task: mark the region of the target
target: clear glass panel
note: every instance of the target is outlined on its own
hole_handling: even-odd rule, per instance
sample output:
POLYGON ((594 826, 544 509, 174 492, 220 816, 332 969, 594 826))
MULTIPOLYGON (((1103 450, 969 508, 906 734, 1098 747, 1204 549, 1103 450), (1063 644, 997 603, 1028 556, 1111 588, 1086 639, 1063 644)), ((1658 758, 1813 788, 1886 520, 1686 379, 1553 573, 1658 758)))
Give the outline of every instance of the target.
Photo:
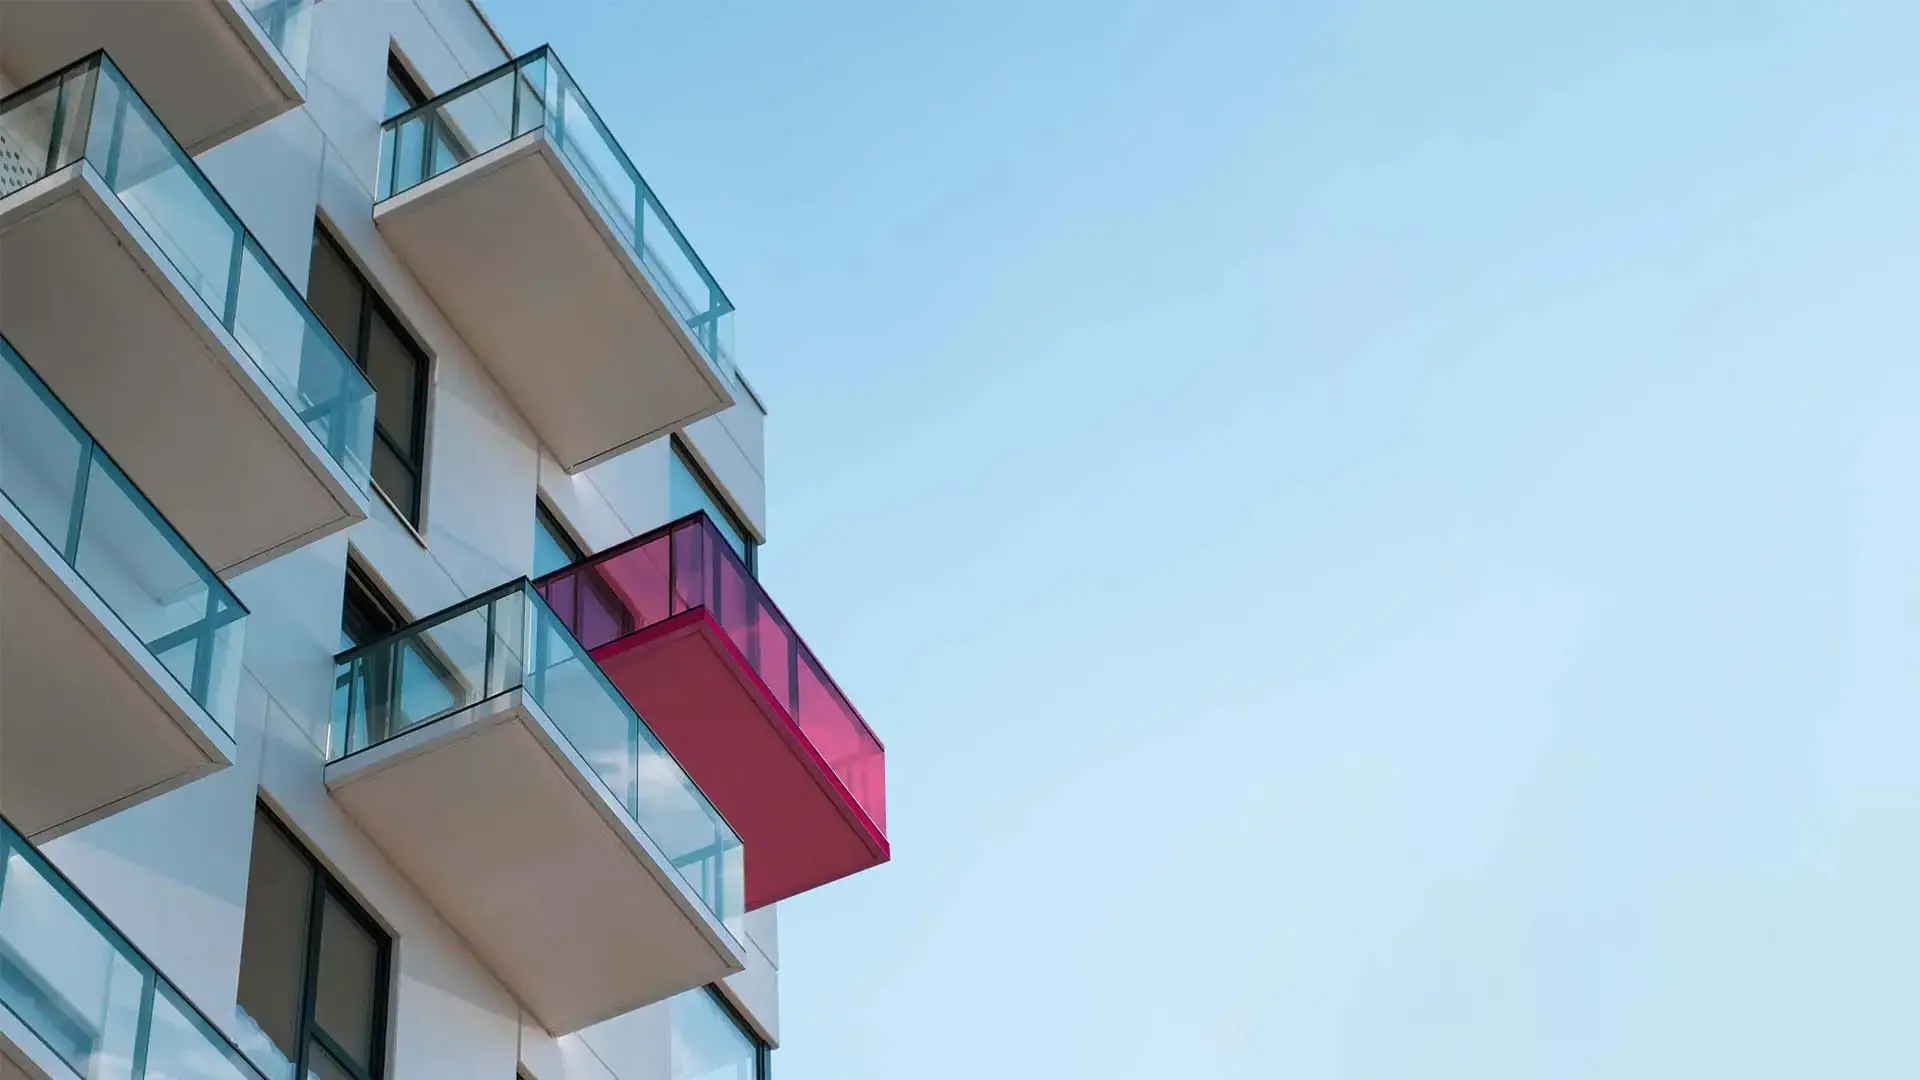
POLYGON ((357 486, 365 487, 369 479, 375 403, 374 389, 304 302, 255 244, 249 242, 243 251, 232 331, 267 379, 294 407, 299 416, 357 486))
POLYGON ((126 1076, 137 1031, 146 974, 136 955, 98 924, 93 915, 11 830, 6 830, 4 867, 0 869, 0 1000, 78 1072, 93 1078, 126 1076))
POLYGON ((213 702, 213 692, 236 661, 242 611, 215 576, 170 531, 119 470, 101 454, 93 457, 74 567, 192 695, 205 704, 213 702))
POLYGON ((229 591, 86 434, 19 357, 0 338, 0 491, 122 622, 229 734, 236 698, 245 611, 229 591))
POLYGON ((670 1080, 758 1080, 759 1047, 755 1041, 713 997, 712 992, 702 988, 678 995, 669 1001, 670 1029, 670 1080))
POLYGON ((549 88, 552 70, 546 59, 546 52, 540 51, 516 63, 517 122, 514 131, 515 137, 542 127, 546 121, 546 106, 551 97, 549 88))
POLYGON ((260 1076, 197 1010, 193 1009, 12 827, 0 821, 0 1002, 80 1075, 90 1080, 131 1080, 133 1062, 145 1060, 147 1080, 259 1080, 260 1076))
POLYGON ((107 185, 208 307, 218 314, 228 312, 229 289, 243 230, 218 199, 196 165, 175 143, 159 122, 121 81, 110 78, 100 80, 87 155, 107 185))
POLYGON ((311 10, 314 0, 244 0, 247 9, 268 39, 273 42, 286 61, 296 72, 305 74, 311 40, 311 10))
POLYGON ((259 1080, 258 1075, 232 1045, 215 1034, 206 1020, 188 1006, 171 987, 161 986, 155 1002, 144 1080, 259 1080))
POLYGON ((447 100, 443 106, 431 112, 432 170, 436 175, 474 157, 481 147, 490 148, 502 145, 513 137, 515 80, 509 77, 499 77, 485 81, 468 92, 447 100))
POLYGON ((328 895, 323 916, 315 1018, 318 1026, 365 1069, 371 1062, 374 1048, 375 1010, 379 995, 379 943, 335 897, 328 895))
POLYGON ((636 770, 635 741, 638 718, 603 682, 598 667, 545 605, 536 605, 534 620, 534 648, 528 669, 528 685, 533 697, 615 796, 637 820, 634 789, 636 770))
POLYGON ((86 465, 92 441, 53 399, 42 383, 7 346, 0 345, 0 449, 0 490, 52 546, 64 551, 75 515, 76 497, 81 471, 86 465))
POLYGON ((359 750, 520 685, 522 672, 520 643, 525 616, 525 595, 517 590, 492 596, 349 654, 340 671, 347 690, 336 702, 335 756, 359 750))
POLYGON ((549 607, 536 599, 533 603, 535 648, 529 667, 528 687, 536 701, 603 781, 717 917, 731 925, 744 910, 739 839, 549 607))
POLYGON ((625 166, 623 156, 576 84, 562 72, 557 86, 558 98, 555 108, 548 116, 548 129, 602 211, 629 242, 636 238, 636 215, 640 198, 639 176, 625 166))

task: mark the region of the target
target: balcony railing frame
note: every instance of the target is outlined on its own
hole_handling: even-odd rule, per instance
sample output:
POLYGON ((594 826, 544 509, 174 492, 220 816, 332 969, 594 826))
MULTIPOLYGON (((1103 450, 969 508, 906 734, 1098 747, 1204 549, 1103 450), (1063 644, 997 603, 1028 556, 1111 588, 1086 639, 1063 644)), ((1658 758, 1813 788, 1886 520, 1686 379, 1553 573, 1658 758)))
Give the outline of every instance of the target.
MULTIPOLYGON (((436 712, 353 748, 337 707, 328 740, 328 762, 339 762, 380 747, 384 743, 481 706, 525 686, 544 710, 546 679, 554 666, 550 639, 544 634, 531 632, 543 609, 557 631, 566 634, 608 699, 619 702, 629 716, 629 746, 637 750, 643 744, 656 748, 669 760, 717 823, 739 844, 738 832, 700 788, 686 768, 648 727, 645 720, 618 690, 528 578, 522 577, 453 604, 398 629, 335 655, 337 695, 344 685, 346 715, 355 716, 361 680, 353 678, 353 661, 371 658, 410 640, 425 641, 424 635, 437 626, 484 609, 486 630, 480 692, 436 712), (522 593, 527 603, 523 640, 535 653, 521 660, 523 682, 492 690, 497 655, 499 604, 516 593, 522 593)), ((726 847, 717 840, 712 846, 692 849, 668 861, 719 921, 725 923, 726 894, 717 865, 726 847)), ((588 770, 625 808, 642 805, 641 769, 631 769, 626 793, 614 792, 597 770, 588 770)), ((454 664, 437 662, 442 678, 451 675, 454 664)), ((644 832, 648 827, 627 809, 634 826, 644 832)), ((556 723, 562 738, 572 741, 563 724, 556 723)), ((584 756, 587 748, 574 746, 584 756)))
MULTIPOLYGON (((111 921, 68 876, 6 819, 0 816, 0 904, 4 904, 13 854, 18 851, 23 859, 107 945, 138 969, 141 976, 140 1002, 132 1057, 127 1072, 117 1080, 145 1080, 150 1062, 155 1008, 163 996, 241 1075, 256 1080, 270 1080, 254 1061, 165 975, 160 966, 111 921)), ((0 993, 0 1007, 8 1011, 82 1080, 87 1076, 82 1064, 68 1060, 40 1029, 35 1020, 20 1013, 6 995, 0 993)))
MULTIPOLYGON (((551 46, 545 44, 387 119, 382 126, 382 166, 378 184, 380 200, 395 197, 531 133, 542 132, 560 151, 559 156, 573 171, 591 170, 591 166, 574 161, 565 150, 567 131, 565 113, 559 109, 555 87, 570 86, 597 138, 635 185, 635 197, 630 219, 632 236, 620 235, 656 288, 687 310, 695 306, 669 274, 652 269, 645 237, 645 209, 649 206, 710 293, 706 308, 694 315, 675 315, 723 376, 738 386, 743 382, 721 332, 721 320, 737 310, 698 253, 551 46), (445 108, 469 93, 504 77, 514 79, 504 140, 479 148, 446 120, 445 108), (530 71, 543 64, 553 73, 539 89, 541 109, 538 122, 524 125, 530 71), (417 121, 421 128, 417 154, 401 155, 399 132, 417 121), (462 159, 435 172, 434 152, 444 144, 462 148, 462 159), (403 165, 410 180, 402 185, 403 165)), ((579 176, 588 197, 598 201, 605 186, 597 177, 579 176)))
MULTIPOLYGON (((213 301, 189 284, 188 289, 239 344, 243 269, 249 249, 270 282, 339 353, 340 390, 302 407, 269 371, 269 361, 254 357, 240 344, 265 384, 307 428, 354 485, 364 493, 370 483, 371 447, 355 456, 353 413, 357 406, 371 416, 372 383, 336 343, 305 300, 230 203, 168 131, 139 90, 102 48, 0 98, 0 117, 56 84, 45 166, 30 184, 41 182, 58 171, 78 167, 94 169, 107 190, 115 193, 128 114, 136 102, 157 131, 164 135, 196 188, 234 228, 235 237, 227 270, 226 294, 217 311, 213 301), (117 95, 104 162, 96 166, 90 155, 99 83, 109 77, 123 93, 117 95), (87 139, 74 149, 67 128, 69 112, 87 122, 87 139), (328 418, 324 438, 313 427, 322 418, 328 418), (82 95, 76 103, 69 100, 75 93, 82 95)), ((135 219, 156 252, 190 280, 193 268, 179 266, 165 244, 153 236, 145 223, 135 219)), ((370 437, 373 425, 363 425, 370 437)))
MULTIPOLYGON (((96 465, 120 485, 155 531, 207 587, 207 605, 203 617, 142 644, 155 659, 221 729, 234 736, 233 719, 222 716, 221 704, 214 701, 215 636, 225 627, 248 618, 249 609, 181 536, 5 337, 0 335, 0 362, 15 371, 54 419, 82 444, 62 537, 42 535, 48 544, 56 548, 69 569, 91 590, 137 641, 141 639, 100 592, 80 565, 80 550, 86 531, 88 497, 96 465), (189 642, 195 643, 192 673, 184 682, 159 658, 167 652, 189 642)), ((14 498, 0 488, 0 500, 14 498)), ((28 518, 29 527, 40 529, 28 518)))

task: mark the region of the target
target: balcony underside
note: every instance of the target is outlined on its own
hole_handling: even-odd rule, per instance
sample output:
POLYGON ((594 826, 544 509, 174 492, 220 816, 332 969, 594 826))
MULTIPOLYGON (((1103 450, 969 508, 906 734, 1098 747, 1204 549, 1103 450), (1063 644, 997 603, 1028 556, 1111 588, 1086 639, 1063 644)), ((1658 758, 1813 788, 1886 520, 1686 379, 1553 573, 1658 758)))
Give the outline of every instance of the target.
POLYGON ((746 848, 746 908, 751 911, 883 863, 890 857, 888 843, 854 807, 851 798, 705 610, 697 607, 593 651, 596 661, 739 834, 746 848))
POLYGON ((0 0, 0 65, 15 86, 25 86, 100 48, 107 50, 183 148, 194 155, 297 107, 305 96, 301 78, 233 0, 0 0))
POLYGON ((225 577, 365 519, 363 497, 247 357, 236 340, 203 306, 174 266, 84 163, 64 169, 0 200, 0 330, 201 557, 225 577))
POLYGON ((515 690, 329 764, 325 776, 334 796, 550 1033, 568 1033, 743 970, 730 935, 714 920, 534 703, 515 690))
MULTIPOLYGON (((0 682, 0 813, 35 842, 69 831, 233 763, 234 743, 12 505, 0 499, 0 682)), ((12 480, 34 466, 17 460, 6 464, 12 480)))
POLYGON ((542 132, 534 131, 376 205, 375 220, 386 240, 422 282, 561 464, 574 472, 734 404, 730 392, 542 132))

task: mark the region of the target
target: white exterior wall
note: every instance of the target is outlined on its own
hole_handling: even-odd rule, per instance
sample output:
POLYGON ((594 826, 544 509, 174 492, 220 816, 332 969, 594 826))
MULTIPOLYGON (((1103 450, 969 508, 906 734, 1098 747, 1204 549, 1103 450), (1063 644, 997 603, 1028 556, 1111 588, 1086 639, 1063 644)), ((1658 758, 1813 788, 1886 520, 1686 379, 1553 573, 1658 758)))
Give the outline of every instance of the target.
MULTIPOLYGON (((350 550, 412 618, 428 614, 530 571, 536 490, 589 548, 606 547, 668 520, 668 447, 663 438, 574 477, 564 473, 402 265, 382 244, 371 217, 387 54, 395 48, 435 93, 500 64, 508 56, 466 0, 328 0, 316 6, 305 106, 206 153, 200 164, 296 285, 306 281, 316 209, 432 357, 423 528, 420 538, 377 498, 367 522, 232 579, 249 611, 235 766, 52 842, 45 850, 194 1003, 232 1036, 255 800, 263 797, 395 939, 387 1076, 409 1080, 510 1080, 517 1068, 534 1080, 653 1080, 666 1077, 666 1011, 658 1005, 557 1040, 546 1034, 326 793, 322 774, 346 563, 350 550)), ((757 533, 765 535, 761 415, 750 401, 690 429, 686 438, 757 533)), ((778 1038, 776 918, 770 908, 747 917, 749 968, 728 982, 729 996, 766 1040, 778 1038)))

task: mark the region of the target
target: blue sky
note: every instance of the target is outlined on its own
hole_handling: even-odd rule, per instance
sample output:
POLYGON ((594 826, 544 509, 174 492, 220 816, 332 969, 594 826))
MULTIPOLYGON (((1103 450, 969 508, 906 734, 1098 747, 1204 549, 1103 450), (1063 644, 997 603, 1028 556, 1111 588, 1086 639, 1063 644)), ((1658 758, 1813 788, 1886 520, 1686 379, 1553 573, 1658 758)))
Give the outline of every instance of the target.
POLYGON ((486 0, 514 45, 554 44, 737 303, 740 361, 770 406, 768 585, 888 743, 894 863, 783 907, 783 1080, 1887 1075, 1920 1067, 1911 1032, 1920 917, 1920 307, 1920 9, 1888 3, 1099 2, 572 4, 486 0))

